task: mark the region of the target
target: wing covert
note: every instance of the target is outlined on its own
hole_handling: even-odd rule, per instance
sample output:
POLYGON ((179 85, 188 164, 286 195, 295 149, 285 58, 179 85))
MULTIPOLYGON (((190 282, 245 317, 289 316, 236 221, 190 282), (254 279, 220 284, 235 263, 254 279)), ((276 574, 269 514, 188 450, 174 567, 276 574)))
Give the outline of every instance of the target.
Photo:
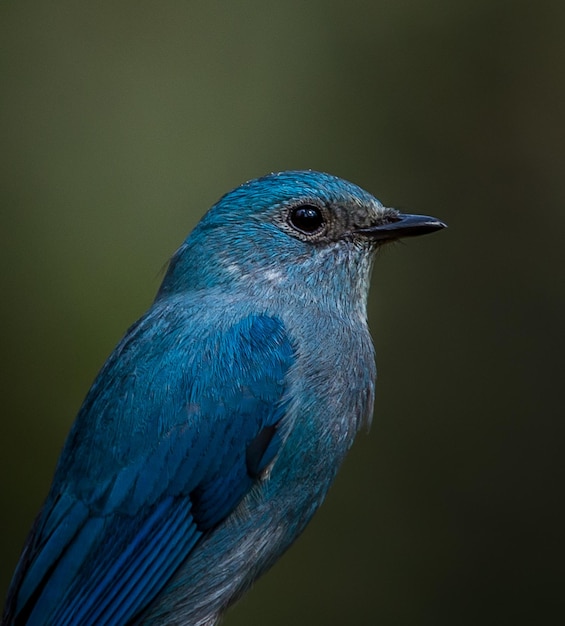
POLYGON ((203 536, 230 513, 250 489, 264 467, 274 459, 281 444, 287 406, 285 392, 287 372, 294 361, 294 351, 280 319, 254 314, 218 331, 193 319, 179 321, 173 309, 152 310, 131 328, 103 368, 86 399, 64 449, 50 493, 22 555, 8 600, 7 623, 35 625, 124 624, 148 605, 203 536))

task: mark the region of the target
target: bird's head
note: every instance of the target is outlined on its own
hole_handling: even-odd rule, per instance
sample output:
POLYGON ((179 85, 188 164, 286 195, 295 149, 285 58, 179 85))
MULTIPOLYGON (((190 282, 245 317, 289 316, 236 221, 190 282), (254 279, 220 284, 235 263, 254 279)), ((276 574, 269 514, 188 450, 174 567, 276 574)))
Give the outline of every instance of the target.
POLYGON ((394 209, 385 207, 374 197, 359 187, 335 176, 307 170, 276 173, 252 180, 227 193, 209 210, 173 257, 158 297, 194 289, 222 286, 227 291, 232 288, 261 290, 269 287, 275 290, 301 290, 324 293, 330 283, 344 292, 360 289, 362 297, 367 290, 374 252, 383 244, 403 237, 425 234, 442 228, 446 225, 432 217, 403 214, 394 209))

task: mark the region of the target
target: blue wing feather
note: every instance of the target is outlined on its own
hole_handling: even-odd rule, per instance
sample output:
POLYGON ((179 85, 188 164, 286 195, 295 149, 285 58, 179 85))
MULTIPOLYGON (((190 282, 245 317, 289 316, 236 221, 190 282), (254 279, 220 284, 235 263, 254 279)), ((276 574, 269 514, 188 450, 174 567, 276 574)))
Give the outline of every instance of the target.
MULTIPOLYGON (((124 623, 134 614, 141 601, 146 602, 152 600, 147 591, 153 581, 169 578, 176 568, 178 559, 184 559, 200 536, 190 513, 190 501, 186 499, 174 500, 170 496, 162 501, 144 522, 142 527, 130 541, 125 549, 119 543, 116 550, 111 549, 91 575, 89 583, 83 589, 74 594, 73 600, 56 615, 55 623, 82 624, 124 623)), ((118 524, 117 532, 121 531, 118 524)))
POLYGON ((21 559, 10 596, 8 614, 12 623, 72 625, 124 624, 145 608, 154 598, 201 538, 230 513, 252 486, 260 470, 275 457, 282 438, 275 433, 285 414, 285 377, 294 360, 294 350, 279 319, 253 314, 230 326, 214 325, 179 315, 177 306, 154 308, 131 329, 105 365, 85 401, 64 449, 50 494, 21 559))

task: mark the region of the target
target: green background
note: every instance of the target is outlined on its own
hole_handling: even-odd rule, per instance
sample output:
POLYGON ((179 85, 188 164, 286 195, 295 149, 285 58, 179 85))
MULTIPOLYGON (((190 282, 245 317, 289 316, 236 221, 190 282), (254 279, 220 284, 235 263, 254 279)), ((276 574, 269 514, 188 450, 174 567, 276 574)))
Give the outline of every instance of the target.
POLYGON ((449 231, 388 248, 375 267, 369 311, 379 371, 374 427, 359 437, 323 507, 295 546, 226 617, 225 625, 485 625, 562 623, 564 610, 563 499, 564 412, 561 398, 564 340, 565 2, 482 0, 302 2, 153 1, 91 2, 10 0, 0 7, 1 136, 0 141, 2 416, 0 423, 0 592, 4 593, 31 522, 47 491, 61 444, 91 381, 122 333, 149 306, 168 258, 203 213, 223 193, 246 179, 284 168, 315 168, 353 180, 390 205, 447 220, 449 231))

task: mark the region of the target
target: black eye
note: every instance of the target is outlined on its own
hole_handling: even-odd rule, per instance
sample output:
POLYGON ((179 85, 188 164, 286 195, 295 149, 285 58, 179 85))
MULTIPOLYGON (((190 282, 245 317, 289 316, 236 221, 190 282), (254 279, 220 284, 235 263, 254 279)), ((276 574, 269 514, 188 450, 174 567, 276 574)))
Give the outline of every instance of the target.
POLYGON ((307 234, 312 234, 320 230, 324 224, 324 219, 321 211, 318 207, 310 205, 301 205, 291 210, 289 217, 289 222, 291 226, 300 231, 307 234))

